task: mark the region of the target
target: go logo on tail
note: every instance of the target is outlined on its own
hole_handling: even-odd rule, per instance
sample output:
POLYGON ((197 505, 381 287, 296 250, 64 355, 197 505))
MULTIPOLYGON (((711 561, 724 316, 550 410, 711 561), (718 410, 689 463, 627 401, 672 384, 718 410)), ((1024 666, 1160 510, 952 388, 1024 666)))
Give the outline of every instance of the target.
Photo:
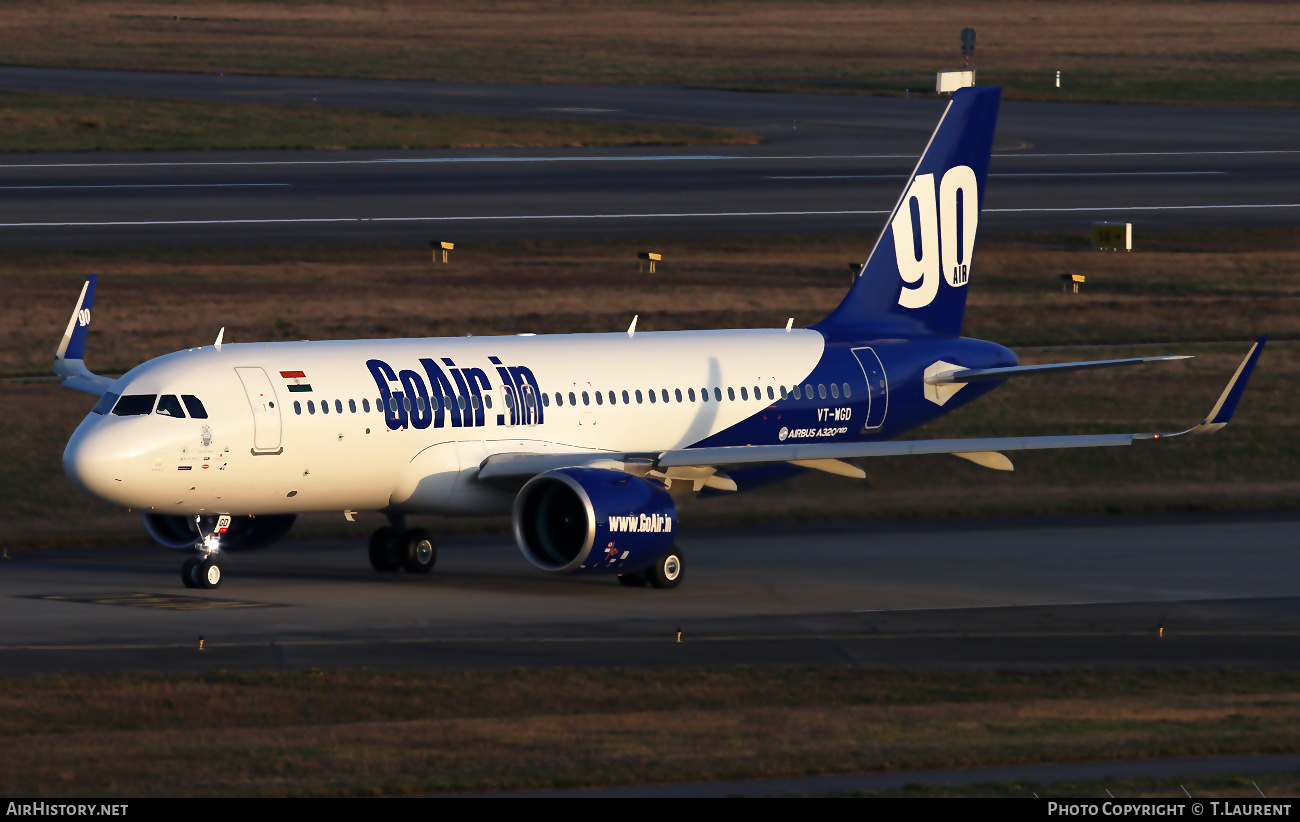
POLYGON ((943 176, 936 195, 934 174, 919 175, 915 177, 891 223, 899 274, 904 282, 898 301, 903 308, 921 308, 930 304, 938 293, 941 273, 950 286, 959 287, 967 284, 979 213, 978 186, 975 173, 969 166, 952 167, 943 176))

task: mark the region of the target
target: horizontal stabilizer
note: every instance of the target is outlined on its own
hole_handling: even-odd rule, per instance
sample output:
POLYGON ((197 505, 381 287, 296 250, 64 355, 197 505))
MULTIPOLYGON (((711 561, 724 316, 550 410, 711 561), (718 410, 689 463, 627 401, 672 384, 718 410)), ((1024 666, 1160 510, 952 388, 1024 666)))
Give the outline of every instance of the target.
POLYGON ((1070 363, 1059 363, 980 369, 961 369, 945 371, 925 377, 925 382, 930 385, 946 385, 1007 379, 1012 377, 1037 375, 1155 362, 1189 359, 1192 355, 1170 355, 1164 356, 1144 357, 1070 363))

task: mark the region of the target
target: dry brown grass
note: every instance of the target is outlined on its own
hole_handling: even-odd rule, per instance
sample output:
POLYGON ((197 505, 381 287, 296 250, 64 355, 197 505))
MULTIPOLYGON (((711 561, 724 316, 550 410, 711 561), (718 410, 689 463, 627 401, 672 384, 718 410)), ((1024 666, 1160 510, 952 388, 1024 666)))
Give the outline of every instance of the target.
POLYGON ((832 670, 575 671, 558 670, 491 673, 306 672, 293 674, 53 676, 8 680, 0 691, 5 743, 0 749, 0 790, 11 795, 355 795, 625 784, 1111 758, 1295 750, 1300 709, 1294 675, 1265 673, 927 673, 832 670))
POLYGON ((791 86, 847 91, 872 91, 928 88, 937 69, 960 67, 959 29, 970 24, 980 32, 975 64, 985 84, 1004 83, 1013 97, 1295 104, 1300 10, 1292 3, 1065 0, 1048 4, 1026 0, 955 0, 915 5, 880 2, 635 2, 403 2, 149 2, 145 0, 29 0, 9 4, 0 25, 8 62, 34 65, 313 75, 421 78, 449 81, 548 83, 685 83, 791 86), (1064 90, 1050 87, 1055 70, 1064 71, 1064 90))
POLYGON ((222 102, 46 93, 0 92, 0 152, 413 148, 524 146, 562 147, 636 145, 756 144, 762 141, 758 136, 727 129, 685 125, 381 111, 321 106, 222 102))
MULTIPOLYGON (((87 357, 91 369, 110 374, 179 348, 209 343, 224 324, 228 341, 620 330, 638 313, 640 329, 781 326, 792 314, 800 325, 819 319, 841 299, 850 279, 846 265, 870 247, 870 237, 674 241, 658 244, 666 257, 656 277, 638 273, 633 241, 468 245, 456 249, 451 264, 431 266, 426 248, 398 246, 263 250, 5 253, 0 262, 0 375, 44 375, 85 272, 102 272, 87 357), (202 304, 206 326, 175 306, 202 304)), ((1188 348, 1192 341, 1247 340, 1266 332, 1283 341, 1300 339, 1300 252, 1294 231, 1259 235, 1221 252, 1168 250, 1124 255, 1072 250, 1073 238, 992 239, 979 253, 965 333, 1015 346, 1169 343, 1168 347, 1022 352, 1025 363, 1169 352, 1196 353, 1191 362, 1016 381, 918 432, 923 437, 1178 430, 1205 414, 1246 349, 1242 344, 1188 348), (1084 294, 1061 294, 1058 272, 1086 273, 1084 294)), ((1233 426, 1213 437, 1131 448, 1020 455, 1013 474, 997 474, 945 457, 890 458, 868 462, 866 482, 819 476, 688 507, 683 514, 693 523, 1035 513, 1292 507, 1300 497, 1300 447, 1293 401, 1300 376, 1300 345, 1274 344, 1265 354, 1233 426)), ((93 399, 47 383, 5 383, 0 411, 0 450, 7 455, 0 491, 4 538, 16 543, 74 538, 141 538, 133 518, 81 498, 61 474, 60 450, 93 399)), ((1151 237, 1151 245, 1183 249, 1176 238, 1151 237)))

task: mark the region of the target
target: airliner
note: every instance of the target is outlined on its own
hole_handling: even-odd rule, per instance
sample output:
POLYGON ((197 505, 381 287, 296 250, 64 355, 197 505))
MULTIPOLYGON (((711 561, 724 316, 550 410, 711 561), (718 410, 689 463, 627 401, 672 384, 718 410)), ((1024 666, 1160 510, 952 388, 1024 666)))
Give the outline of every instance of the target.
POLYGON ((997 87, 955 91, 879 237, 843 300, 827 317, 805 328, 647 332, 632 325, 615 333, 244 343, 222 342, 160 356, 115 379, 93 374, 83 362, 97 276, 87 278, 56 354, 54 370, 66 386, 101 397, 65 446, 64 472, 86 494, 140 512, 148 534, 165 546, 193 551, 180 570, 185 587, 212 589, 222 582, 222 550, 265 546, 284 536, 300 512, 380 513, 388 520, 369 540, 369 561, 378 572, 429 573, 438 559, 434 536, 406 519, 421 514, 511 514, 515 541, 528 563, 550 574, 604 574, 628 586, 677 587, 687 566, 678 544, 678 505, 689 498, 737 493, 811 470, 862 479, 865 471, 848 460, 897 455, 949 454, 995 470, 1013 470, 1008 451, 1121 446, 1219 430, 1230 420, 1266 341, 1258 339, 1203 422, 1180 432, 961 439, 900 439, 901 435, 983 395, 1010 378, 1178 359, 1167 356, 1023 366, 1012 351, 995 343, 960 336, 1000 99, 997 87))

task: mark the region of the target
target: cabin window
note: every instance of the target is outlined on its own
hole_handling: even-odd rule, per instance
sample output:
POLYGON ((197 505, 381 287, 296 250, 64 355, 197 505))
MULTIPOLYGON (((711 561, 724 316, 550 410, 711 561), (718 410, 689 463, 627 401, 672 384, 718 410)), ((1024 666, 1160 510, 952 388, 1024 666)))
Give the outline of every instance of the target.
POLYGON ((597 405, 603 405, 603 396, 598 390, 595 394, 595 398, 597 405))
POLYGON ((370 405, 367 398, 363 398, 362 403, 362 408, 363 412, 368 413, 370 412, 370 405))
POLYGON ((590 406, 590 398, 588 392, 584 391, 582 394, 582 398, 584 406, 590 406))
POLYGON ((507 409, 514 409, 514 400, 513 395, 508 389, 504 396, 504 402, 507 409))
POLYGON ((635 390, 635 396, 637 404, 643 404, 643 396, 641 390, 635 390))
POLYGON ((728 387, 727 390, 728 399, 734 402, 735 398, 735 393, 733 387, 728 387))
POLYGON ((293 406, 294 404, 295 415, 301 415, 302 411, 301 403, 298 401, 294 401, 293 406))
POLYGON ((181 398, 190 417, 196 419, 206 419, 208 416, 205 408, 199 399, 193 395, 182 395, 181 398))
POLYGON ((762 395, 761 388, 757 386, 754 389, 753 395, 755 400, 762 400, 762 395))
POLYGON ((612 390, 608 394, 609 402, 612 406, 616 404, 616 393, 612 390))
POLYGON ((627 390, 624 390, 621 392, 622 396, 622 400, 625 405, 630 403, 630 399, 629 394, 627 390))
MULTIPOLYGON (((550 395, 544 393, 541 395, 543 407, 550 407, 550 395)), ((557 398, 559 396, 557 393, 557 398)))
POLYGON ((769 385, 767 388, 767 396, 768 400, 774 400, 775 396, 773 388, 769 385))
POLYGON ((667 389, 662 389, 662 399, 665 404, 670 401, 669 393, 667 389))
POLYGON ((780 397, 782 400, 786 400, 789 395, 786 386, 782 385, 779 389, 780 397))
POLYGON ((696 400, 696 394, 693 388, 688 388, 688 400, 693 404, 696 400))
POLYGON ((422 414, 425 412, 425 398, 417 395, 415 402, 417 410, 422 414))
POLYGON ((675 400, 680 404, 683 400, 683 396, 679 387, 678 389, 674 389, 675 400))
POLYGON ((563 407, 564 404, 562 392, 556 392, 555 397, 555 403, 557 407, 563 407))
POLYGON ((804 384, 804 396, 808 399, 813 399, 813 388, 811 384, 804 384))
POLYGON ((837 384, 832 383, 830 386, 831 397, 837 399, 839 398, 839 392, 837 384))
POLYGON ((746 387, 742 386, 740 389, 740 395, 742 400, 748 400, 748 393, 746 387))
POLYGON ((307 403, 308 413, 314 415, 315 413, 315 408, 314 401, 309 400, 307 403))
POLYGON ((722 392, 720 387, 715 387, 713 391, 714 395, 716 401, 721 402, 722 400, 722 392))
POLYGON ((404 396, 402 400, 402 406, 405 411, 409 414, 412 410, 412 400, 408 397, 404 396))
POLYGON ((146 415, 152 412, 157 396, 156 394, 143 394, 139 395, 123 395, 113 408, 113 415, 124 416, 146 415))
MULTIPOLYGON (((334 402, 336 412, 341 414, 343 411, 342 401, 337 398, 334 402)), ((421 411, 423 411, 423 401, 421 397, 421 411)))
POLYGON ((475 394, 476 395, 471 395, 470 401, 472 410, 478 410, 481 404, 479 395, 475 394))
POLYGON ((801 399, 801 389, 798 385, 794 385, 792 391, 792 395, 795 400, 801 399))
POLYGON ((525 405, 530 409, 534 409, 536 406, 536 400, 531 391, 526 388, 524 396, 525 405))
POLYGON ((657 395, 655 389, 651 389, 647 392, 649 400, 652 404, 657 402, 657 395))
POLYGON ((329 401, 324 400, 320 403, 320 407, 322 414, 328 414, 330 409, 329 406, 329 401))
POLYGON ((485 408, 490 409, 493 407, 491 395, 486 393, 483 397, 483 401, 485 408))
POLYGON ((576 406, 577 404, 576 396, 574 392, 569 392, 568 396, 569 404, 572 406, 576 406))
POLYGON ((375 407, 375 411, 382 413, 384 409, 384 402, 382 398, 376 399, 375 407))
POLYGON ((700 394, 701 400, 707 403, 709 400, 709 393, 707 388, 702 388, 700 394))
POLYGON ((356 403, 354 399, 349 399, 348 404, 349 412, 354 414, 357 412, 357 408, 356 403))
POLYGON ((818 384, 818 394, 819 398, 823 399, 827 399, 827 393, 826 388, 824 384, 818 384))

